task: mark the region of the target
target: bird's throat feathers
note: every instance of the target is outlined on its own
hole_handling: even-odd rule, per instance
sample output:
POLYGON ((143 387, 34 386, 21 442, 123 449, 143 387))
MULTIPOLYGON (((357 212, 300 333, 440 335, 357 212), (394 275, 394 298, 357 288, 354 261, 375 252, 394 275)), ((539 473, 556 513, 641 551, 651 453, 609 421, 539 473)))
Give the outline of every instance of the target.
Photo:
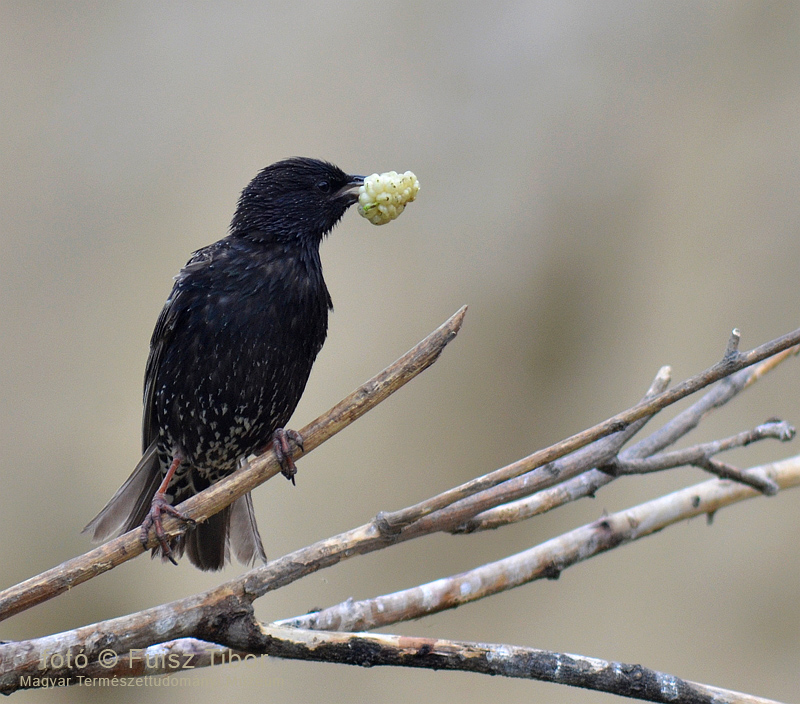
POLYGON ((265 289, 269 291, 271 296, 278 296, 288 302, 296 298, 324 300, 327 309, 333 308, 324 279, 318 243, 303 240, 290 243, 261 240, 246 236, 231 235, 227 238, 230 243, 230 252, 242 263, 247 262, 238 270, 237 281, 231 283, 241 291, 257 292, 265 289))
POLYGON ((325 218, 316 217, 312 214, 295 213, 291 218, 272 216, 269 209, 252 207, 247 204, 240 204, 230 225, 230 235, 257 243, 268 244, 281 244, 298 247, 304 249, 311 247, 318 248, 323 238, 329 234, 344 214, 344 208, 335 218, 328 214, 325 218))

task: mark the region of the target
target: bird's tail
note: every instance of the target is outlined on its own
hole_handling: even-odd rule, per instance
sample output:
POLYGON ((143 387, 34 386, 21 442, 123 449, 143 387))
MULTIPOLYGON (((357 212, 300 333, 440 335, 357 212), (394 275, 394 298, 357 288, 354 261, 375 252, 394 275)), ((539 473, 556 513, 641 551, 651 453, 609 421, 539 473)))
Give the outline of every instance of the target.
POLYGON ((159 485, 162 478, 155 441, 145 452, 130 476, 98 514, 82 531, 89 533, 92 540, 96 542, 102 542, 117 534, 129 531, 142 523, 150 508, 152 498, 159 485))
MULTIPOLYGON (((179 536, 170 542, 170 548, 176 558, 186 553, 190 562, 202 570, 220 570, 233 552, 237 560, 248 566, 258 559, 266 563, 266 557, 254 514, 251 496, 249 492, 192 530, 179 536)), ((150 509, 152 499, 162 479, 161 469, 156 450, 156 442, 152 442, 130 476, 101 511, 82 531, 89 533, 93 541, 101 542, 115 535, 127 532, 141 525, 150 509)), ((189 497, 175 495, 173 506, 189 497)), ((163 552, 159 546, 152 550, 153 558, 163 552)))
POLYGON ((232 552, 238 561, 246 565, 252 564, 258 559, 263 562, 267 560, 258 529, 253 508, 251 494, 247 493, 232 504, 202 523, 198 524, 195 529, 181 536, 176 541, 175 550, 179 555, 185 550, 190 562, 202 570, 209 571, 222 569, 232 552))

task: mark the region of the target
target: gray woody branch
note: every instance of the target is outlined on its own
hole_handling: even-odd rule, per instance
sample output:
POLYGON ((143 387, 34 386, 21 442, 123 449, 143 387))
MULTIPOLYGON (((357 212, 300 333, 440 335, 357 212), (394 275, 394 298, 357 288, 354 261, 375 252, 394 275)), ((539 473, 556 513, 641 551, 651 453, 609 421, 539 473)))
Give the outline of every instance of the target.
MULTIPOLYGON (((715 452, 766 437, 788 440, 794 431, 784 423, 770 423, 734 438, 693 448, 683 459, 730 474, 736 483, 715 480, 602 519, 519 554, 430 584, 360 602, 349 601, 318 613, 268 626, 256 622, 251 603, 263 594, 347 558, 440 530, 468 532, 506 524, 592 493, 619 474, 634 467, 637 460, 649 458, 651 469, 676 453, 656 454, 697 425, 703 413, 726 402, 792 352, 789 348, 800 341, 800 330, 744 354, 737 351, 738 334, 733 334, 722 362, 668 391, 669 370, 662 369, 642 402, 590 429, 506 467, 399 512, 381 514, 370 523, 294 552, 207 592, 117 619, 36 640, 0 645, 0 692, 10 692, 22 685, 24 676, 64 678, 64 685, 92 672, 110 672, 97 661, 104 650, 123 655, 148 651, 191 652, 200 664, 214 664, 213 655, 257 653, 367 665, 385 664, 462 669, 544 679, 657 701, 680 690, 688 701, 708 701, 708 692, 724 692, 642 668, 510 646, 493 646, 437 640, 350 633, 314 633, 296 626, 329 629, 373 628, 459 605, 541 577, 554 577, 570 565, 699 513, 711 514, 726 504, 756 495, 743 481, 767 491, 799 484, 798 460, 744 473, 710 458, 715 452), (660 430, 627 450, 619 450, 659 410, 725 376, 726 380, 660 430), (588 677, 579 683, 565 664, 581 663, 588 677), (80 653, 89 666, 80 669, 64 659, 71 653, 80 653), (555 672, 545 672, 536 662, 559 662, 555 672), (457 653, 452 665, 443 665, 447 654, 457 653), (632 678, 609 678, 609 674, 628 672, 632 678), (527 657, 528 670, 514 666, 527 657), (601 663, 594 671, 585 664, 590 662, 601 663), (482 652, 474 661, 467 653, 482 652), (746 367, 766 359, 752 370, 746 367)), ((460 326, 463 309, 419 345, 439 336, 424 365, 411 352, 304 430, 307 452, 432 363, 460 326), (394 388, 386 381, 389 370, 400 380, 394 388)), ((126 549, 137 544, 135 531, 0 595, 0 618, 48 598, 129 558, 126 549)), ((275 474, 278 468, 270 452, 250 463, 249 467, 181 505, 182 510, 202 519, 275 474)), ((136 672, 164 673, 176 670, 165 661, 162 667, 137 666, 136 672)), ((766 701, 735 693, 720 701, 766 701)), ((111 671, 131 675, 122 656, 111 671)), ((165 522, 168 531, 178 532, 184 527, 165 522)))

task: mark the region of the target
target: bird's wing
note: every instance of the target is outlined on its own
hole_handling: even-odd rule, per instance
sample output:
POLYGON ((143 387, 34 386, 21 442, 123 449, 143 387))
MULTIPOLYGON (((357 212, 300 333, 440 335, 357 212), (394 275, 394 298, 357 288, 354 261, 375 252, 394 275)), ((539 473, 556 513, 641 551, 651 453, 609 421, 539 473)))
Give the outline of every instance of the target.
POLYGON ((187 312, 182 298, 187 291, 205 278, 203 274, 211 270, 214 264, 229 248, 225 239, 194 252, 187 263, 176 276, 172 291, 163 308, 156 323, 151 339, 150 350, 145 371, 143 415, 142 429, 143 451, 147 450, 158 436, 158 427, 155 412, 154 398, 159 371, 164 352, 169 346, 180 317, 187 312))

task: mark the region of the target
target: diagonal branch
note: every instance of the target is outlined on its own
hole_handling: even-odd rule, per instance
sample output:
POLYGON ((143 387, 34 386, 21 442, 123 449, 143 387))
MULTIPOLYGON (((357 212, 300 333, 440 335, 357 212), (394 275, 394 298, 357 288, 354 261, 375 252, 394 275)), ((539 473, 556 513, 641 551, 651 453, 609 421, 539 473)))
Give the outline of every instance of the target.
MULTIPOLYGON (((602 518, 563 534, 529 549, 463 573, 397 592, 357 602, 349 600, 323 610, 281 621, 277 624, 320 630, 343 630, 366 631, 418 618, 466 604, 542 578, 555 579, 566 568, 612 549, 655 533, 671 525, 703 514, 712 515, 718 510, 734 503, 761 495, 758 491, 742 484, 714 479, 686 488, 602 518)), ((784 489, 800 485, 800 455, 783 461, 749 470, 746 474, 771 480, 784 489)))
MULTIPOLYGON (((387 653, 377 647, 381 638, 395 638, 368 634, 322 634, 319 629, 373 628, 451 608, 541 577, 552 577, 568 566, 697 515, 710 514, 733 503, 761 495, 757 491, 737 483, 712 480, 612 515, 577 529, 517 555, 437 582, 356 604, 352 602, 320 612, 261 627, 255 619, 245 578, 200 594, 137 613, 50 636, 17 643, 0 644, 0 693, 9 693, 21 687, 37 686, 34 678, 51 678, 67 685, 79 682, 79 678, 105 673, 123 676, 128 668, 139 667, 145 647, 176 639, 193 638, 225 645, 238 653, 267 653, 273 656, 367 665, 387 664, 439 668, 445 666, 424 656, 438 643, 448 642, 401 637, 397 643, 409 645, 408 660, 380 659, 387 653), (343 638, 350 646, 327 648, 343 638), (298 630, 294 625, 315 628, 311 631, 298 630), (84 666, 75 660, 78 653, 84 658, 84 666)), ((750 470, 751 474, 768 476, 783 488, 800 485, 800 455, 790 459, 750 470)), ((618 681, 612 689, 600 689, 603 676, 579 685, 655 701, 666 701, 649 689, 627 690, 618 681)), ((499 646, 493 657, 498 668, 505 664, 514 672, 514 646, 499 646)), ((215 665, 214 656, 202 658, 202 649, 195 643, 187 646, 200 656, 193 666, 215 665)), ((571 676, 556 669, 549 680, 576 685, 571 676)), ((171 671, 165 660, 162 667, 150 668, 150 673, 171 671)), ((765 701, 739 695, 730 702, 765 701)), ((220 649, 212 646, 210 652, 222 655, 220 649)), ((529 677, 548 679, 530 671, 529 677)), ((708 699, 680 699, 684 701, 712 701, 708 699)), ((545 652, 523 648, 528 653, 545 652)))
MULTIPOLYGON (((303 453, 295 452, 295 459, 309 452, 370 410, 435 362, 445 347, 459 332, 467 307, 463 306, 437 329, 391 365, 357 389, 331 409, 301 430, 305 449, 303 453)), ((92 550, 0 593, 0 621, 56 596, 142 553, 144 549, 139 540, 139 529, 135 529, 92 550)), ((273 451, 269 451, 251 461, 248 466, 180 504, 180 511, 199 522, 203 521, 279 472, 280 468, 273 451)), ((189 529, 186 524, 171 517, 164 520, 164 531, 170 538, 189 529)), ((156 538, 152 535, 149 547, 156 545, 156 538)))
MULTIPOLYGON (((240 652, 266 652, 258 649, 262 628, 254 619, 252 602, 261 595, 342 560, 451 526, 432 515, 391 536, 381 531, 378 520, 296 551, 206 592, 134 614, 63 633, 18 643, 0 644, 0 692, 9 692, 25 685, 24 675, 64 677, 64 684, 73 682, 86 671, 68 663, 67 655, 79 652, 88 663, 97 663, 104 652, 131 654, 172 639, 211 640, 240 652)), ((714 480, 589 524, 525 552, 434 583, 360 603, 354 610, 353 601, 327 610, 316 628, 324 628, 324 618, 374 618, 374 609, 387 624, 453 607, 541 577, 554 577, 567 566, 653 532, 697 513, 711 514, 726 504, 755 495, 747 486, 714 480), (716 487, 722 494, 705 496, 705 485, 716 487)), ((703 414, 723 403, 787 356, 787 352, 733 376, 647 439, 619 455, 628 460, 656 453, 696 425, 703 414)), ((645 416, 561 462, 549 464, 550 471, 582 458, 583 474, 554 489, 559 489, 583 477, 603 474, 597 470, 585 471, 594 461, 601 465, 642 427, 649 416, 645 416)), ((800 457, 770 466, 768 473, 753 470, 745 475, 788 486, 800 483, 800 457)), ((364 413, 374 394, 388 396, 387 386, 369 384, 351 395, 355 418, 364 413)), ((789 435, 788 426, 775 424, 771 428, 717 443, 717 449, 754 440, 759 435, 789 435)), ((231 486, 244 492, 254 470, 240 472, 224 482, 223 500, 232 501, 231 486)), ((667 368, 661 370, 642 403, 663 397, 670 377, 667 368)), ((408 372, 413 375, 432 362, 458 327, 448 333, 430 362, 408 372)), ((270 464, 269 458, 255 459, 251 465, 270 464)), ((199 658, 206 651, 193 640, 199 658)), ((722 363, 739 356, 731 350, 722 363)), ((292 657, 276 648, 272 654, 292 657)), ((328 415, 339 417, 336 407, 328 415)), ((463 316, 463 309, 450 321, 463 316)), ((301 648, 297 657, 307 657, 301 648)), ((354 648, 362 643, 349 641, 354 648)), ((279 628, 283 623, 263 628, 279 628)))
POLYGON ((615 477, 656 472, 688 465, 700 467, 723 478, 732 479, 748 485, 767 495, 775 495, 778 491, 778 486, 769 480, 755 475, 749 475, 730 469, 720 470, 711 458, 715 455, 725 451, 746 446, 751 443, 770 438, 789 442, 796 434, 796 429, 784 421, 770 421, 748 431, 744 431, 726 439, 704 443, 678 450, 656 454, 642 459, 628 459, 616 458, 598 468, 615 477), (724 471, 724 475, 719 472, 724 471))
MULTIPOLYGON (((652 417, 648 416, 632 423, 626 428, 606 437, 602 438, 542 467, 455 502, 420 519, 402 533, 407 536, 413 534, 426 534, 434 530, 458 532, 470 532, 459 529, 463 524, 477 514, 494 509, 500 505, 545 490, 586 472, 592 468, 611 462, 625 443, 643 428, 652 417)), ((670 382, 671 370, 666 366, 660 369, 644 397, 645 400, 653 398, 664 391, 670 382)))
MULTIPOLYGON (((335 662, 363 667, 396 666, 471 672, 561 684, 653 702, 692 704, 779 704, 771 700, 686 680, 639 665, 605 661, 597 658, 525 647, 419 637, 341 632, 321 632, 259 624, 257 643, 262 655, 281 658, 335 662)), ((88 679, 139 677, 143 686, 146 679, 169 673, 189 678, 195 668, 257 659, 258 655, 192 639, 183 639, 159 645, 137 654, 132 667, 124 660, 114 669, 88 668, 84 676, 88 679)))
POLYGON ((632 407, 592 427, 551 446, 538 451, 512 464, 448 490, 415 505, 395 512, 379 514, 376 518, 381 530, 388 535, 394 534, 416 521, 455 502, 536 469, 601 438, 624 429, 631 423, 651 415, 723 378, 790 348, 797 346, 800 342, 800 329, 744 353, 738 352, 739 331, 733 330, 722 360, 715 365, 651 399, 644 400, 632 407))
MULTIPOLYGON (((584 473, 549 489, 539 490, 531 496, 517 500, 512 495, 504 496, 504 488, 508 485, 513 487, 513 482, 507 482, 489 491, 499 493, 493 507, 473 516, 452 530, 455 534, 495 529, 503 525, 523 521, 575 500, 588 496, 593 497, 600 488, 614 480, 613 476, 596 468, 584 473)), ((694 429, 709 412, 724 405, 788 358, 798 353, 798 348, 791 348, 752 367, 740 371, 722 380, 691 405, 649 436, 621 452, 619 456, 623 460, 632 460, 648 457, 674 443, 694 429)))
POLYGON ((693 704, 770 704, 770 700, 689 681, 639 665, 605 661, 595 658, 510 645, 379 634, 349 633, 329 633, 263 626, 264 652, 274 657, 290 657, 371 667, 378 666, 396 666, 471 672, 563 684, 653 702, 693 704))

